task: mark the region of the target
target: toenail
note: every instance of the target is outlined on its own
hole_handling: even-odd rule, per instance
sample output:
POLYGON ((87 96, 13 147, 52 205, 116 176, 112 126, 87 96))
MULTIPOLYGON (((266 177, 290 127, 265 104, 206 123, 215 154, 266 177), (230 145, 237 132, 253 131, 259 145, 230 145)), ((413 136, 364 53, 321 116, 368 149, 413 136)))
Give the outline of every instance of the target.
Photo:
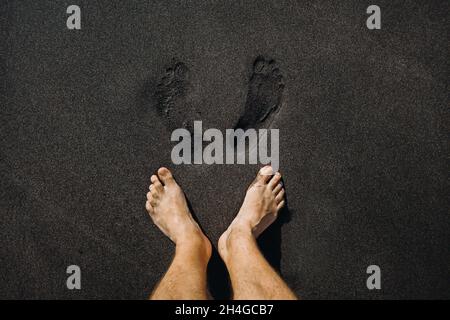
POLYGON ((260 174, 265 175, 271 175, 273 171, 271 166, 265 166, 267 167, 263 167, 260 171, 260 174))

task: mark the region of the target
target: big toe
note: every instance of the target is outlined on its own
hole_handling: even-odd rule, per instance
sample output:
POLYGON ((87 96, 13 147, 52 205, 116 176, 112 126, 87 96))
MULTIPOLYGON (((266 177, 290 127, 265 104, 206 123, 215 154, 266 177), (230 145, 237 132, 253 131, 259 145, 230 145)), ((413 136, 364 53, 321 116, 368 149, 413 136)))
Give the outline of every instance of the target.
POLYGON ((169 185, 174 182, 174 179, 172 174, 169 169, 165 168, 166 167, 161 167, 158 171, 158 176, 164 185, 169 185))
POLYGON ((273 173, 273 170, 271 166, 263 166, 259 171, 255 179, 254 183, 262 184, 266 184, 269 180, 271 177, 273 173))

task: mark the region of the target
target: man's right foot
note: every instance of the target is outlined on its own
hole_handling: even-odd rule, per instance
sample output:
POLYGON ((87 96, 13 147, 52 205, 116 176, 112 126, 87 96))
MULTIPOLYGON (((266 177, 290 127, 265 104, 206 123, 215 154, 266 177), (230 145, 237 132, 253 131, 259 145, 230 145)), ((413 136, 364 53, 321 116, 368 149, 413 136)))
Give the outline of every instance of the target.
POLYGON ((279 211, 285 204, 284 196, 285 192, 281 180, 281 175, 278 171, 273 175, 271 166, 266 166, 259 171, 255 179, 249 187, 246 194, 244 201, 237 215, 226 231, 222 235, 219 240, 218 246, 218 250, 225 262, 228 256, 228 252, 233 241, 241 236, 249 238, 252 237, 255 239, 270 225, 276 220, 279 211))

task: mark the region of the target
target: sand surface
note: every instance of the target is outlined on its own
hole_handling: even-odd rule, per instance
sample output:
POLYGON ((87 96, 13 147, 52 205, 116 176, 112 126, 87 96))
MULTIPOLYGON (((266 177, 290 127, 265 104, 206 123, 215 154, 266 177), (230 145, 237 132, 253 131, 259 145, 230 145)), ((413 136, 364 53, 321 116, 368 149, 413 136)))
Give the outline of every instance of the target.
MULTIPOLYGON (((260 55, 274 58, 284 77, 283 105, 270 127, 280 129, 280 164, 289 205, 281 220, 262 239, 263 249, 295 292, 305 298, 450 298, 448 279, 450 233, 448 193, 448 4, 444 1, 376 1, 382 9, 382 30, 367 30, 365 9, 373 2, 367 1, 76 1, 82 11, 82 30, 71 31, 66 28, 66 1, 2 1, 0 5, 1 51, 0 210, 1 214, 0 277, 0 298, 95 298, 144 299, 169 265, 174 246, 152 225, 144 207, 150 175, 160 166, 169 166, 186 193, 198 220, 214 244, 236 214, 248 185, 259 167, 255 165, 172 165, 171 157, 170 127, 158 111, 154 93, 167 66, 176 60, 184 63, 189 70, 188 103, 178 119, 202 118, 204 128, 232 129, 245 109, 253 60, 260 55), (74 264, 82 268, 82 289, 71 291, 66 288, 66 266, 74 264), (382 289, 369 291, 366 286, 366 267, 375 264, 382 268, 382 289)), ((212 290, 217 297, 226 297, 226 278, 219 260, 211 262, 212 290)))

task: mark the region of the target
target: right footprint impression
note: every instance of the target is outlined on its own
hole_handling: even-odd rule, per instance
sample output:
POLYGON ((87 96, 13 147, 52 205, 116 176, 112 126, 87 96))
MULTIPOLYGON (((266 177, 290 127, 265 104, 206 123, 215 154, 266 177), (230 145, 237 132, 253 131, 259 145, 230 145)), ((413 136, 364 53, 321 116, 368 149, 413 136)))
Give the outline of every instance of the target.
POLYGON ((283 75, 273 59, 269 59, 262 56, 258 56, 253 63, 253 72, 250 80, 246 103, 244 111, 234 129, 242 129, 268 127, 280 109, 282 100, 282 96, 284 88, 283 75))

